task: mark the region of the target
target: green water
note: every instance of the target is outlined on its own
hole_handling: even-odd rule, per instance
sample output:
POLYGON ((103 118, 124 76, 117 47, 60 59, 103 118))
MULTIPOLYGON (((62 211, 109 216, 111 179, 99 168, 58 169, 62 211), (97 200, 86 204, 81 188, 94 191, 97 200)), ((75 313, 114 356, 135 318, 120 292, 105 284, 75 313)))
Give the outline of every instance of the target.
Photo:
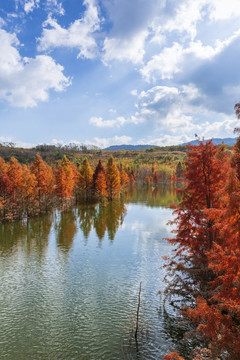
POLYGON ((170 308, 164 312, 158 290, 164 290, 164 273, 162 256, 170 254, 170 246, 164 238, 171 236, 171 228, 165 224, 172 219, 172 211, 168 205, 178 201, 176 192, 170 189, 162 189, 158 191, 129 191, 123 199, 101 206, 96 204, 77 206, 63 212, 56 210, 50 214, 34 218, 30 220, 0 225, 0 359, 21 360, 49 359, 53 360, 88 359, 98 360, 103 359, 160 359, 176 345, 179 335, 169 319, 170 308), (132 331, 135 325, 138 293, 141 280, 142 284, 138 345, 137 350, 132 331))

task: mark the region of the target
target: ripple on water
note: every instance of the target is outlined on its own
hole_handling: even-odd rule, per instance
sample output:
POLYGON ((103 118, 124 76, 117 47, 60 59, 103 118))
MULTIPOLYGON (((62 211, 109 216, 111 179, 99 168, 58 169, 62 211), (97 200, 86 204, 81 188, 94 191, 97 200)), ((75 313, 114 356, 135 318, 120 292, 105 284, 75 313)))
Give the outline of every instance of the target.
MULTIPOLYGON (((135 323, 139 284, 142 280, 141 316, 138 359, 158 359, 174 345, 170 338, 169 331, 165 326, 164 313, 158 310, 162 306, 157 292, 163 285, 162 256, 168 254, 170 250, 168 243, 161 239, 169 235, 170 231, 165 225, 171 216, 171 211, 157 207, 151 208, 137 204, 130 206, 120 231, 116 233, 114 240, 110 240, 106 232, 99 247, 99 241, 93 228, 86 239, 81 227, 75 226, 75 235, 69 239, 64 238, 64 243, 59 243, 56 222, 60 221, 58 215, 54 218, 45 243, 27 238, 27 233, 16 236, 17 240, 12 244, 12 249, 4 250, 0 239, 0 339, 1 359, 14 360, 66 359, 107 360, 136 358, 135 343, 128 342, 135 323)), ((64 231, 62 223, 60 231, 64 231)), ((67 231, 64 236, 68 236, 67 231)))

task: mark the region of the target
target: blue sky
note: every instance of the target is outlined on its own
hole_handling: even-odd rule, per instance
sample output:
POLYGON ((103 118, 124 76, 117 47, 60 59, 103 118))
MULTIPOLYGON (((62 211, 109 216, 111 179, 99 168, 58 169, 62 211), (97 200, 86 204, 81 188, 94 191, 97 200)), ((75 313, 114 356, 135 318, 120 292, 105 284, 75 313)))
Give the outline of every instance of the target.
POLYGON ((0 142, 11 141, 21 146, 29 146, 45 143, 51 144, 75 142, 105 147, 114 144, 145 144, 166 145, 177 144, 194 139, 195 134, 201 137, 233 137, 233 128, 238 126, 233 107, 240 99, 240 0, 51 0, 2 0, 0 6, 0 142))

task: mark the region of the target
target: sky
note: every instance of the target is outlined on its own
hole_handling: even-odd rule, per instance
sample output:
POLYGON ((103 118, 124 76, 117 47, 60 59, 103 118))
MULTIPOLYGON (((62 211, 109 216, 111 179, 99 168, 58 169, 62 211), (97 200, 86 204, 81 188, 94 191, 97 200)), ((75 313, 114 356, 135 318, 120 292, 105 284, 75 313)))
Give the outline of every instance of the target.
POLYGON ((130 144, 176 145, 192 140, 196 133, 200 138, 225 137, 234 137, 233 129, 239 125, 234 112, 234 106, 240 99, 240 0, 48 0, 1 0, 0 5, 0 142, 14 142, 17 146, 30 147, 39 144, 92 144, 102 148, 112 145, 130 144))

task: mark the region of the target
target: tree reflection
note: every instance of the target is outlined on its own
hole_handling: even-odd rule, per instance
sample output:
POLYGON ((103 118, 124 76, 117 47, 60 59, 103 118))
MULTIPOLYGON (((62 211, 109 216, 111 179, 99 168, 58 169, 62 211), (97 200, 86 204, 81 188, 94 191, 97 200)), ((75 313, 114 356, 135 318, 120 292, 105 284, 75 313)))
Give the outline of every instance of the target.
POLYGON ((83 232, 85 239, 88 239, 90 233, 92 228, 95 215, 96 211, 96 204, 84 204, 78 207, 78 214, 80 227, 83 232))
POLYGON ((80 227, 83 232, 85 238, 87 239, 92 228, 94 228, 98 237, 101 242, 104 237, 107 230, 110 240, 114 240, 114 238, 119 227, 122 224, 124 216, 126 213, 126 209, 123 198, 120 198, 104 203, 86 205, 82 205, 78 207, 78 212, 80 227))
POLYGON ((181 200, 181 194, 178 192, 176 187, 172 186, 166 186, 168 185, 160 187, 154 188, 130 188, 126 190, 125 197, 125 201, 128 203, 141 203, 151 207, 160 207, 158 206, 169 208, 170 205, 174 204, 178 204, 181 200))
POLYGON ((53 217, 52 213, 50 213, 45 215, 37 216, 31 219, 27 219, 22 221, 18 221, 11 223, 5 223, 0 226, 0 252, 3 254, 13 250, 19 245, 26 248, 27 254, 30 255, 33 250, 37 249, 38 253, 42 255, 48 245, 48 241, 51 227, 53 221, 53 217))
POLYGON ((76 223, 75 224, 76 217, 74 212, 73 209, 69 209, 62 212, 61 212, 60 216, 60 220, 58 224, 56 224, 56 235, 57 243, 60 247, 66 249, 64 250, 69 250, 71 247, 77 230, 76 223))

